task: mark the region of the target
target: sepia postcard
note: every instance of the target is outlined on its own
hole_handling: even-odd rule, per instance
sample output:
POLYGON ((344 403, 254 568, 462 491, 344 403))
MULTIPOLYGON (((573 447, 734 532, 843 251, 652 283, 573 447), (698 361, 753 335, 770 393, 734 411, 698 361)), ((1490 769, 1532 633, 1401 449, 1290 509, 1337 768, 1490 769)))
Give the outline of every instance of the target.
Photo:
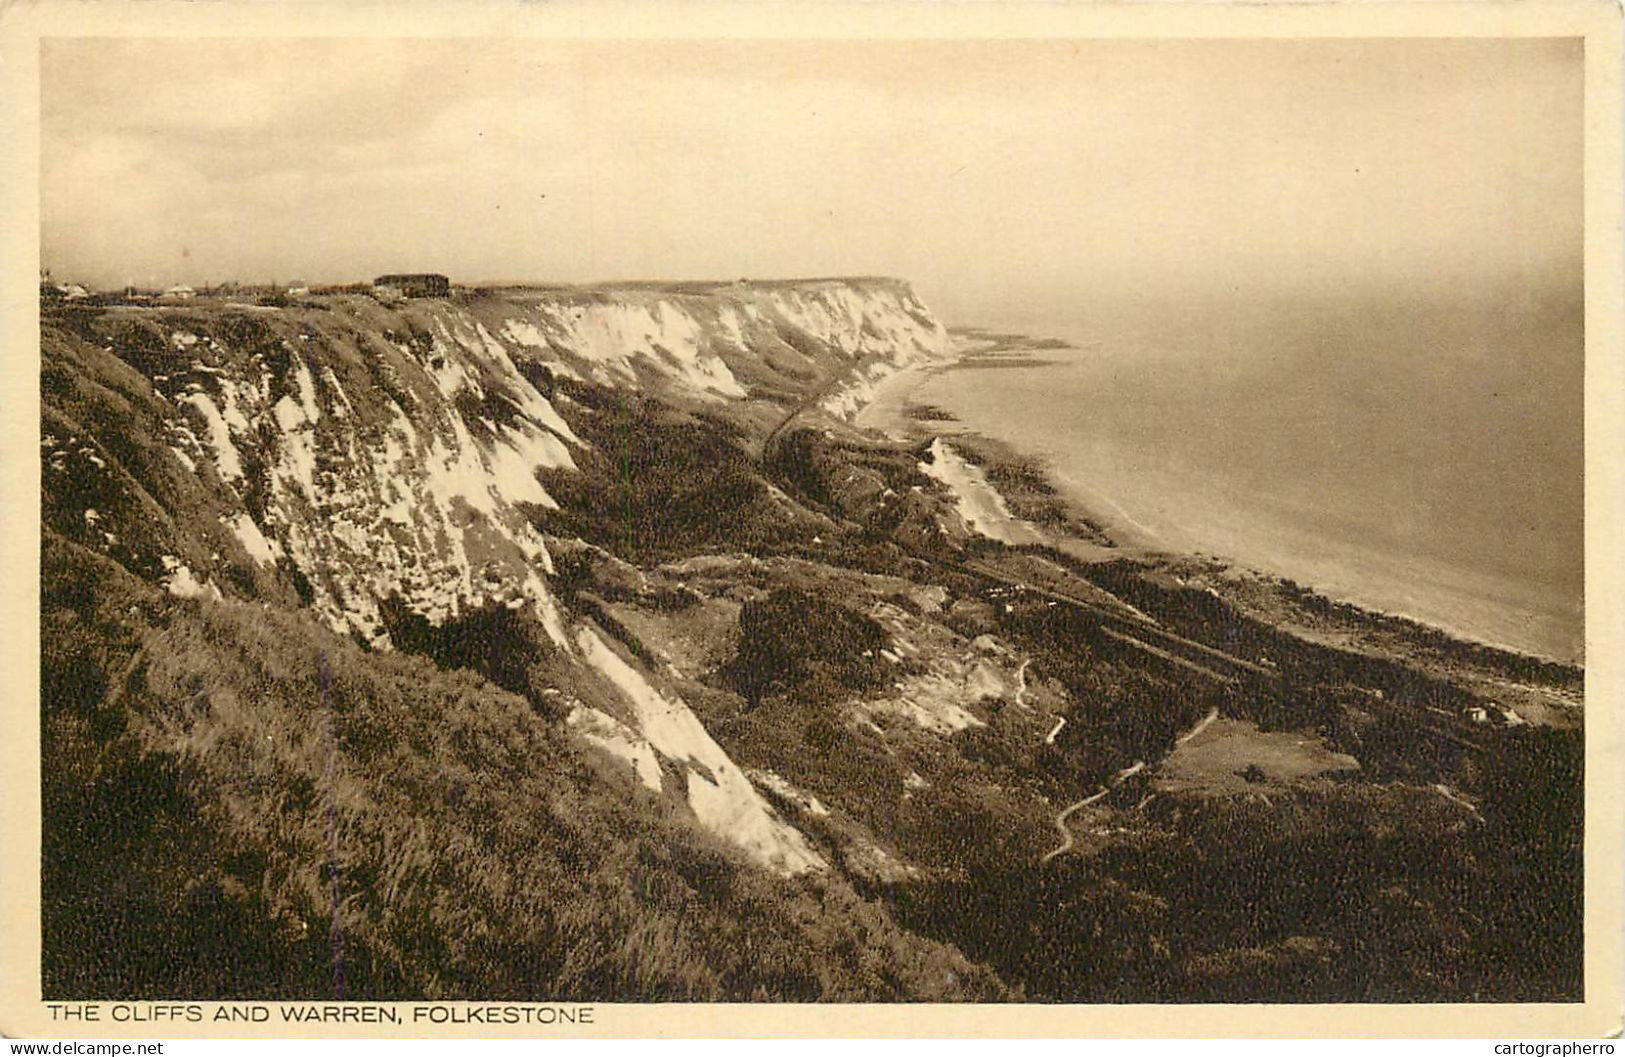
POLYGON ((1620 10, 1617 4, 160 4, 22 4, 3 8, 5 694, 0 1032, 11 1037, 742 1036, 1617 1036, 1621 1026, 1622 427, 1620 10))

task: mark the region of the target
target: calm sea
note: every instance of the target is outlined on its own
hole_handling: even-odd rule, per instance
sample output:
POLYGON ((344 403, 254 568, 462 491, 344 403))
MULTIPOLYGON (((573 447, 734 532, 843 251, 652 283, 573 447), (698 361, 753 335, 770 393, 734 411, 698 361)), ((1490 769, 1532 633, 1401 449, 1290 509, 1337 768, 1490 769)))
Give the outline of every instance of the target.
POLYGON ((1351 298, 1097 307, 992 322, 1037 337, 1062 337, 1076 348, 1035 353, 1038 363, 954 369, 928 379, 910 398, 945 407, 970 428, 1047 459, 1063 486, 1089 510, 1170 549, 1205 552, 1296 579, 1340 598, 1418 619, 1471 638, 1575 662, 1583 656, 1583 330, 1578 303, 1548 304, 1514 298, 1443 304, 1425 298, 1351 298))

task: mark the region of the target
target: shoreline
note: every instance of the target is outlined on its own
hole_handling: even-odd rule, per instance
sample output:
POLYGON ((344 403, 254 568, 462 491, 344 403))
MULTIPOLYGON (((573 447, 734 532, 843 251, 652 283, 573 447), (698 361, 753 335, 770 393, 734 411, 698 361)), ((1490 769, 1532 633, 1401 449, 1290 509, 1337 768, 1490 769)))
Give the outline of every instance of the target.
POLYGON ((1374 603, 1368 591, 1325 583, 1327 575, 1292 574, 1260 563, 1175 544, 1125 511, 1109 494, 1060 470, 1052 454, 1023 451, 1002 438, 990 437, 953 418, 920 418, 908 412, 924 406, 911 398, 936 375, 963 367, 968 360, 992 354, 1011 358, 1055 351, 1055 340, 956 327, 954 359, 909 367, 879 382, 868 401, 850 420, 852 426, 899 443, 926 444, 938 439, 986 476, 982 482, 1043 537, 1042 544, 1087 562, 1129 560, 1157 568, 1195 563, 1224 571, 1219 579, 1251 579, 1288 592, 1301 591, 1357 613, 1359 621, 1379 625, 1378 632, 1391 631, 1386 625, 1410 626, 1408 632, 1584 673, 1584 648, 1573 656, 1521 646, 1424 616, 1429 606, 1405 607, 1374 603), (1021 517, 1021 499, 1006 494, 996 477, 1038 474, 1048 492, 1072 517, 1021 517))
POLYGON ((881 434, 897 440, 915 440, 918 430, 910 428, 918 423, 905 415, 906 407, 912 406, 905 398, 935 375, 949 369, 962 360, 962 352, 953 359, 912 365, 890 375, 875 384, 869 399, 851 418, 850 423, 854 428, 881 434))

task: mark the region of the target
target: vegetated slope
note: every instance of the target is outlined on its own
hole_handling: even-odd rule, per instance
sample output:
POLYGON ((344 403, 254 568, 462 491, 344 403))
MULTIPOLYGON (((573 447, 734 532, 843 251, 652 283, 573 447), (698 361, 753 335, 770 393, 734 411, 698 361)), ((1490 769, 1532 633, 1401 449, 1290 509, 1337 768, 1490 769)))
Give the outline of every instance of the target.
MULTIPOLYGON (((1487 695, 1523 670, 1499 661, 1470 671, 1311 641, 1262 616, 1261 587, 1226 597, 1179 566, 1080 563, 1059 550, 987 540, 935 463, 943 445, 886 445, 843 424, 880 375, 949 353, 942 331, 901 283, 862 281, 486 292, 385 307, 363 297, 326 297, 272 311, 224 304, 52 311, 43 332, 46 981, 52 995, 190 994, 614 998, 1176 1000, 1569 1000, 1580 994, 1580 731, 1527 724, 1487 695), (132 937, 116 958, 98 951, 110 928, 132 937)), ((987 487, 1009 483, 1009 467, 988 466, 987 487)))

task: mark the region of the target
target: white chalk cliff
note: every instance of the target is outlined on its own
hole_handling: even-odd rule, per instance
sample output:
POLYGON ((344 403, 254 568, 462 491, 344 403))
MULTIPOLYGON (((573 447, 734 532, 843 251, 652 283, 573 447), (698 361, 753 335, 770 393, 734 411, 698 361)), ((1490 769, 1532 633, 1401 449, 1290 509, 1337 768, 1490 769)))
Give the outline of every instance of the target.
POLYGON ((392 648, 381 607, 391 597, 434 624, 492 601, 532 611, 557 650, 617 692, 626 705, 619 719, 581 708, 569 725, 583 740, 626 762, 628 783, 659 791, 662 760, 701 826, 734 843, 763 866, 788 875, 825 868, 805 837, 767 805, 678 695, 610 647, 588 621, 559 604, 550 582, 555 567, 531 509, 557 506, 537 472, 572 471, 586 446, 570 422, 585 412, 552 389, 557 378, 642 390, 691 402, 762 401, 766 415, 838 372, 858 381, 824 401, 836 413, 850 412, 866 386, 896 370, 949 354, 948 336, 906 285, 886 280, 515 291, 384 305, 359 295, 273 309, 212 303, 109 311, 79 330, 47 324, 44 331, 42 454, 47 527, 176 594, 202 599, 275 599, 308 606, 326 626, 380 649, 392 648), (120 422, 82 412, 92 399, 129 409, 120 422))

